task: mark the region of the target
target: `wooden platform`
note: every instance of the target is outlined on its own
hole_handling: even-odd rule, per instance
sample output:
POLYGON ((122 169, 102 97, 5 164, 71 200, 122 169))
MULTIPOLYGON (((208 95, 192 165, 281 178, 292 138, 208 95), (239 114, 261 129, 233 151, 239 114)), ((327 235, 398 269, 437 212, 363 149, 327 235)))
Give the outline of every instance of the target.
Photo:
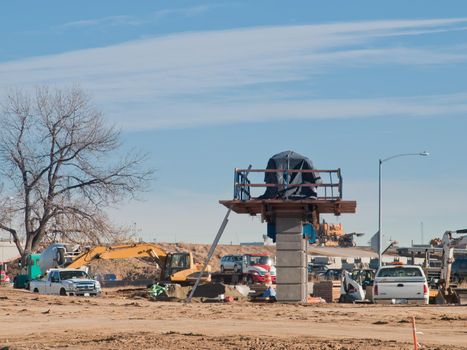
POLYGON ((244 201, 238 200, 222 200, 218 202, 223 205, 239 214, 245 214, 254 215, 261 214, 263 218, 267 218, 267 216, 273 213, 296 214, 306 214, 315 211, 321 214, 330 214, 339 215, 345 213, 356 213, 356 201, 342 200, 319 200, 313 199, 293 200, 271 199, 263 200, 253 199, 244 201))

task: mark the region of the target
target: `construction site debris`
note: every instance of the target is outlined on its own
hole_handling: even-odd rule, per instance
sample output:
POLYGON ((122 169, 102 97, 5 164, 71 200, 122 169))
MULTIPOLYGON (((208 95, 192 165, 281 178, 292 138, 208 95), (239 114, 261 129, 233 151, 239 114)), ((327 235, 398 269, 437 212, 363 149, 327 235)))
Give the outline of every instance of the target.
POLYGON ((150 297, 156 298, 160 295, 164 294, 167 295, 167 286, 157 283, 153 285, 148 289, 148 293, 150 297))
MULTIPOLYGON (((250 292, 250 288, 245 285, 226 285, 222 283, 209 283, 205 284, 199 285, 194 294, 193 298, 200 298, 201 301, 219 301, 220 295, 222 300, 226 298, 232 298, 232 300, 246 300, 250 292)), ((161 301, 168 300, 185 300, 191 291, 192 287, 190 286, 182 286, 179 284, 165 284, 161 283, 159 284, 155 284, 148 289, 148 294, 150 299, 161 301)))
POLYGON ((324 299, 328 303, 337 302, 341 294, 340 287, 340 281, 321 281, 323 282, 318 282, 314 284, 313 289, 313 297, 320 297, 324 299))
POLYGON ((249 287, 245 285, 236 285, 232 286, 230 285, 226 285, 222 283, 210 283, 204 284, 199 286, 195 292, 194 297, 215 298, 220 295, 229 296, 236 298, 242 299, 246 299, 250 291, 249 287))
POLYGON ((317 304, 326 303, 326 300, 320 297, 314 297, 308 296, 307 299, 307 304, 317 304))

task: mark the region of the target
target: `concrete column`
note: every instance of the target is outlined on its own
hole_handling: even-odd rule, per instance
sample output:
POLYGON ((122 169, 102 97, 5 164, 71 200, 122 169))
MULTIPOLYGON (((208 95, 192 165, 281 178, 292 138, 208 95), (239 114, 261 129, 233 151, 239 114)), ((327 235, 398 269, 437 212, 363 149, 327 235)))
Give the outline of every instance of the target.
POLYGON ((276 217, 276 259, 277 275, 276 279, 277 293, 277 300, 280 302, 307 302, 307 275, 306 252, 306 242, 303 238, 302 231, 302 223, 301 218, 280 217, 276 217))

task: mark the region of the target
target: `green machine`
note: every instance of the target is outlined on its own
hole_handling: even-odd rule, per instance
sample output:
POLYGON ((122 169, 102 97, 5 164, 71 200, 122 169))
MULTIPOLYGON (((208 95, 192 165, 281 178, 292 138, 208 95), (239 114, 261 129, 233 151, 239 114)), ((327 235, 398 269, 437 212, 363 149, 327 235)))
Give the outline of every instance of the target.
POLYGON ((14 279, 14 288, 23 288, 28 289, 30 281, 37 278, 41 275, 41 271, 38 262, 40 258, 41 254, 31 254, 27 260, 27 266, 24 266, 22 270, 23 273, 17 275, 14 279))

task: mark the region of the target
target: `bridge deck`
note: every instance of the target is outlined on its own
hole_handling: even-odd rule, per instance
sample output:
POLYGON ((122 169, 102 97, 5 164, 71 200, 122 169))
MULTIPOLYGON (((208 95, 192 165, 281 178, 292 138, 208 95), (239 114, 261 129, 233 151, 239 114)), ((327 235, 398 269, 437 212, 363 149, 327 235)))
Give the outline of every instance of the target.
POLYGON ((305 214, 311 212, 309 211, 315 210, 320 214, 330 214, 339 215, 345 213, 356 213, 356 201, 346 200, 335 200, 313 199, 293 200, 271 199, 264 200, 254 199, 242 201, 243 200, 222 200, 218 202, 223 205, 239 214, 248 214, 253 215, 262 214, 264 217, 268 213, 277 212, 275 213, 305 214))

